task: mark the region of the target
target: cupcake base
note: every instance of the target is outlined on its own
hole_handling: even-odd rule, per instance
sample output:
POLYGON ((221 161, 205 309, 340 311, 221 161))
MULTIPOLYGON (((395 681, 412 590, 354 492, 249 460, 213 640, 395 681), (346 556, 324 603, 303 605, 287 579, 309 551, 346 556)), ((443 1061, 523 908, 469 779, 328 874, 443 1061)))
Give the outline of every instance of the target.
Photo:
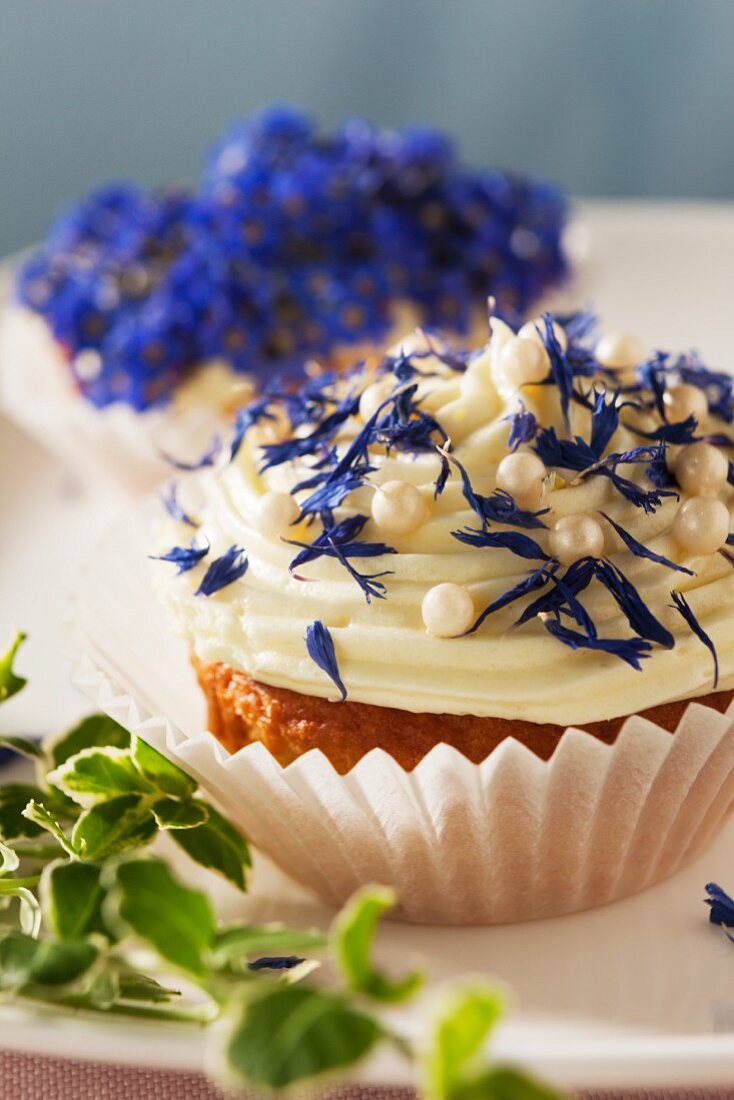
MULTIPOLYGON (((347 701, 339 704, 320 698, 264 684, 223 663, 205 664, 193 657, 193 663, 207 702, 209 730, 231 754, 253 742, 262 742, 282 766, 313 749, 321 750, 339 774, 346 774, 369 752, 377 748, 384 750, 409 772, 439 743, 451 745, 476 765, 482 763, 501 742, 511 737, 543 760, 550 758, 564 733, 565 727, 498 718, 482 718, 466 715, 417 713, 347 701)), ((640 716, 673 733, 691 701, 700 703, 724 714, 734 698, 734 691, 724 691, 699 698, 662 704, 643 711, 640 716)), ((584 724, 579 728, 605 744, 613 744, 626 719, 620 718, 584 724)))
MULTIPOLYGON (((727 815, 734 799, 734 716, 693 701, 687 704, 673 732, 639 714, 626 719, 612 744, 572 727, 562 732, 548 760, 508 735, 478 764, 447 743, 437 744, 409 771, 387 751, 375 746, 343 775, 317 746, 283 766, 262 741, 232 745, 230 753, 206 729, 203 697, 190 662, 188 645, 168 632, 165 614, 150 586, 150 517, 159 510, 154 506, 126 515, 89 560, 75 605, 72 645, 76 681, 96 705, 189 771, 224 813, 272 860, 331 904, 341 904, 358 886, 378 882, 393 886, 401 900, 394 916, 414 922, 445 924, 493 924, 561 914, 591 908, 630 895, 674 873, 706 845, 727 815)), ((347 704, 328 703, 331 724, 342 723, 346 744, 354 717, 347 704)), ((249 740, 251 733, 235 724, 230 731, 249 740)))

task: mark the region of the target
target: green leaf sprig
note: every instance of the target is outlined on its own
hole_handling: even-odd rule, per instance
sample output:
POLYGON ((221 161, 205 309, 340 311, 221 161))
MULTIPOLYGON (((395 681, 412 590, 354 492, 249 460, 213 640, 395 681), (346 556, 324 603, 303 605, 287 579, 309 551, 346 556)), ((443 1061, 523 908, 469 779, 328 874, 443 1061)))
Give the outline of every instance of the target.
MULTIPOLYGON (((162 832, 191 859, 244 890, 251 857, 245 838, 198 793, 194 778, 106 716, 93 715, 59 738, 39 747, 19 737, 0 737, 0 744, 29 757, 36 767, 36 783, 14 782, 0 786, 0 998, 110 1015, 119 1014, 201 1027, 220 1021, 210 1034, 217 1045, 222 1080, 272 1092, 346 1074, 384 1042, 412 1063, 424 1100, 558 1100, 558 1095, 514 1068, 491 1066, 485 1046, 505 1006, 495 987, 481 982, 468 983, 443 997, 432 1018, 425 1042, 415 1044, 389 1024, 384 1008, 414 998, 424 984, 417 970, 397 977, 383 972, 372 959, 379 918, 396 903, 393 891, 377 886, 360 890, 337 916, 329 933, 270 925, 219 922, 208 894, 179 880, 165 861, 144 851, 162 832), (181 997, 174 985, 178 976, 198 992, 191 1004, 181 997), (137 964, 141 945, 151 960, 151 973, 142 973, 137 964), (317 972, 317 955, 329 965, 317 972)), ((0 661, 0 702, 18 692, 25 682, 13 672, 13 659, 23 638, 19 635, 0 661)))

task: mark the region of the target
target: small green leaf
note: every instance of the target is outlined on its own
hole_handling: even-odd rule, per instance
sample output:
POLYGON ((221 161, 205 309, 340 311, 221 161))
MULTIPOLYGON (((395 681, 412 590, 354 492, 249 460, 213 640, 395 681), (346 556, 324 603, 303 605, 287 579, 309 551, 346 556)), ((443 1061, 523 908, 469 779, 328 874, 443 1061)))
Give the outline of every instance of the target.
POLYGON ((359 890, 344 907, 335 920, 333 930, 334 947, 337 960, 349 988, 381 1001, 392 1002, 402 1001, 412 996, 422 984, 423 978, 419 973, 412 973, 394 981, 375 968, 371 960, 371 954, 378 921, 382 914, 394 906, 396 900, 394 891, 385 887, 371 886, 359 890))
POLYGON ((34 938, 38 936, 40 929, 42 916, 39 903, 35 895, 31 890, 24 887, 17 887, 14 892, 14 896, 19 900, 19 924, 22 932, 34 938))
POLYGON ((325 948, 329 941, 327 936, 317 931, 290 929, 280 925, 273 924, 264 926, 235 926, 224 929, 217 933, 210 955, 211 965, 215 968, 221 968, 232 962, 246 961, 252 957, 307 953, 325 948))
POLYGON ((59 766, 71 757, 88 748, 114 747, 127 750, 130 746, 130 735, 125 729, 107 715, 95 714, 86 718, 75 727, 60 737, 47 743, 46 747, 50 754, 55 767, 59 766))
POLYGON ((155 788, 167 794, 180 798, 190 798, 197 790, 197 782, 179 767, 138 737, 132 739, 132 757, 140 773, 153 784, 155 788))
POLYGON ((77 939, 95 932, 109 937, 109 932, 104 923, 101 909, 104 893, 100 880, 101 869, 95 865, 74 860, 70 862, 55 862, 45 867, 41 881, 41 892, 44 914, 59 939, 77 939))
POLYGON ((13 931, 3 934, 0 938, 0 990, 16 989, 21 986, 28 980, 33 959, 37 949, 37 941, 29 935, 13 931))
POLYGON ((245 869, 252 864, 246 839, 210 805, 203 802, 208 814, 207 822, 197 827, 171 833, 172 839, 196 862, 221 874, 241 889, 245 890, 245 869))
POLYGON ((453 1094, 454 1100, 564 1100, 563 1094, 534 1080, 518 1070, 507 1068, 498 1068, 479 1075, 456 1090, 453 1094))
MULTIPOLYGON (((44 805, 31 798, 23 811, 24 818, 51 834, 68 854, 74 855, 74 845, 69 841, 62 827, 58 821, 47 809, 44 805)), ((44 796, 39 792, 42 798, 44 796)))
POLYGON ((47 781, 84 807, 96 802, 107 801, 123 794, 150 794, 155 789, 138 771, 134 765, 129 751, 112 747, 99 749, 87 748, 67 759, 65 763, 48 773, 47 781))
POLYGON ((33 983, 50 986, 63 985, 74 982, 90 968, 98 956, 98 949, 91 943, 83 940, 66 942, 50 940, 37 940, 23 933, 11 932, 0 938, 0 984, 4 989, 20 987, 27 983, 33 983))
POLYGON ((264 990, 257 989, 250 998, 245 999, 225 1039, 224 1054, 227 1068, 240 1083, 272 1089, 287 1087, 357 1063, 372 1049, 383 1033, 377 1020, 350 1007, 342 997, 302 985, 275 985, 264 990))
POLYGON ((43 828, 24 816, 24 811, 29 802, 33 800, 42 801, 45 793, 38 787, 23 783, 0 784, 0 835, 5 842, 23 838, 28 839, 36 838, 43 833, 43 828))
POLYGON ((203 802, 182 801, 168 797, 159 800, 153 804, 152 811, 160 829, 190 829, 204 824, 208 818, 208 814, 203 802))
POLYGON ((186 887, 174 878, 165 863, 153 857, 125 860, 114 870, 110 896, 110 906, 119 919, 142 939, 153 946, 164 959, 189 973, 200 976, 206 973, 204 954, 210 945, 215 931, 215 919, 210 900, 204 893, 186 887))
POLYGON ((32 760, 44 762, 46 758, 45 752, 39 744, 25 737, 6 735, 0 735, 0 747, 4 747, 16 753, 32 760))
POLYGON ((423 1089, 427 1100, 455 1100, 461 1089, 467 1087, 484 1069, 481 1060, 481 1054, 491 1031, 505 1011, 505 1000, 496 989, 487 986, 471 985, 453 991, 448 995, 435 1017, 422 1062, 423 1089))
POLYGON ((79 858, 92 861, 99 861, 133 848, 143 847, 153 839, 157 832, 157 826, 147 799, 135 794, 128 794, 98 804, 81 814, 72 831, 72 844, 74 852, 79 858))
POLYGON ((9 648, 0 658, 0 703, 4 702, 22 689, 26 683, 26 679, 15 674, 13 667, 14 660, 20 646, 27 637, 25 633, 18 632, 9 648))
POLYGON ((31 981, 45 985, 64 985, 75 981, 85 973, 97 959, 99 952, 95 945, 85 940, 65 941, 42 940, 37 942, 38 949, 31 965, 29 977, 31 981))
POLYGON ((18 869, 20 862, 20 858, 15 850, 0 842, 0 876, 18 869))
POLYGON ((180 996, 180 992, 163 986, 151 977, 133 970, 123 969, 118 973, 118 995, 120 1000, 132 1001, 153 1004, 166 1003, 180 996))

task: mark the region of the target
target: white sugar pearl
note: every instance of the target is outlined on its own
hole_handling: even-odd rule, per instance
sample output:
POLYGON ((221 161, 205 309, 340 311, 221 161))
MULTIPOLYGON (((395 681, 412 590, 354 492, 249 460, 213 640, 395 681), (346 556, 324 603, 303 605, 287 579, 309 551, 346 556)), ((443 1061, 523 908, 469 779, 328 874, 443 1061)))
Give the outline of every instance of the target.
POLYGON ((294 497, 289 493, 277 491, 269 491, 260 497, 254 509, 254 520, 257 530, 264 536, 276 537, 283 533, 298 518, 300 511, 298 504, 294 497))
POLYGON ((549 370, 548 356, 538 342, 522 337, 514 337, 503 347, 499 356, 498 365, 499 372, 509 385, 517 389, 527 384, 539 383, 547 377, 549 370))
POLYGON ((725 545, 730 530, 730 520, 728 508, 723 502, 709 497, 697 496, 690 498, 680 506, 673 521, 672 532, 674 538, 681 547, 693 554, 705 555, 714 553, 725 545))
POLYGON ((476 615, 472 596, 466 588, 453 582, 446 582, 435 586, 427 591, 422 602, 422 614, 424 625, 429 633, 440 638, 450 638, 462 635, 473 625, 476 615))
POLYGON ((708 413, 708 405, 706 395, 701 389, 689 384, 682 384, 665 391, 664 400, 666 417, 669 423, 675 423, 683 421, 693 414, 700 425, 708 413))
POLYGON ((701 441, 683 447, 675 458, 674 473, 681 488, 687 493, 699 496, 716 496, 726 483, 728 472, 728 461, 722 450, 708 443, 701 441))
POLYGON ((506 456, 498 465, 496 479, 497 487, 510 494, 518 506, 524 509, 536 508, 542 500, 544 479, 547 475, 546 467, 536 455, 529 452, 517 452, 506 456))
POLYGON ((603 367, 613 370, 629 370, 644 362, 646 355, 645 345, 634 335, 622 333, 609 333, 601 338, 597 344, 594 353, 597 360, 603 367))
POLYGON ((418 488, 410 483, 398 480, 392 480, 381 485, 376 491, 372 499, 371 512, 373 520, 380 529, 391 535, 403 535, 414 531, 424 523, 428 515, 428 510, 424 497, 418 488))
POLYGON ((367 387, 361 395, 359 403, 359 413, 362 420, 366 422, 375 414, 382 403, 389 397, 396 385, 395 376, 389 375, 367 387))
MULTIPOLYGON (((518 337, 530 340, 544 348, 545 323, 542 317, 537 317, 523 325, 518 332, 518 337)), ((561 326, 553 321, 553 331, 556 339, 564 352, 567 348, 568 342, 565 332, 561 326)))
POLYGON ((584 557, 601 558, 604 553, 604 532, 599 522, 591 516, 582 513, 566 515, 558 520, 550 532, 550 551, 563 565, 569 565, 584 557))

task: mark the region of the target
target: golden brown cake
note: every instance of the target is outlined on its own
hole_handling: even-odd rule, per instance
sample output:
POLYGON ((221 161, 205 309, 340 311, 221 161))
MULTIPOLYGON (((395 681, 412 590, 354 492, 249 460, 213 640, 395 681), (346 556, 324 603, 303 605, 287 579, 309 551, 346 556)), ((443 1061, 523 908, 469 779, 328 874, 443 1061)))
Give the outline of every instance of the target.
MULTIPOLYGON (((542 759, 550 758, 566 727, 497 718, 413 713, 345 701, 338 710, 325 700, 257 682, 245 674, 223 664, 203 665, 194 658, 198 680, 207 699, 209 729, 231 754, 254 741, 261 741, 283 766, 313 748, 323 752, 341 775, 347 772, 373 748, 385 749, 405 770, 411 770, 436 744, 445 743, 454 747, 474 763, 481 763, 504 738, 512 737, 529 748, 542 759)), ((681 700, 646 709, 640 715, 673 733, 690 701, 681 700)), ((624 717, 584 724, 583 729, 599 740, 611 745, 621 729, 624 717)), ((734 691, 713 693, 696 700, 724 714, 731 703, 734 691)))

